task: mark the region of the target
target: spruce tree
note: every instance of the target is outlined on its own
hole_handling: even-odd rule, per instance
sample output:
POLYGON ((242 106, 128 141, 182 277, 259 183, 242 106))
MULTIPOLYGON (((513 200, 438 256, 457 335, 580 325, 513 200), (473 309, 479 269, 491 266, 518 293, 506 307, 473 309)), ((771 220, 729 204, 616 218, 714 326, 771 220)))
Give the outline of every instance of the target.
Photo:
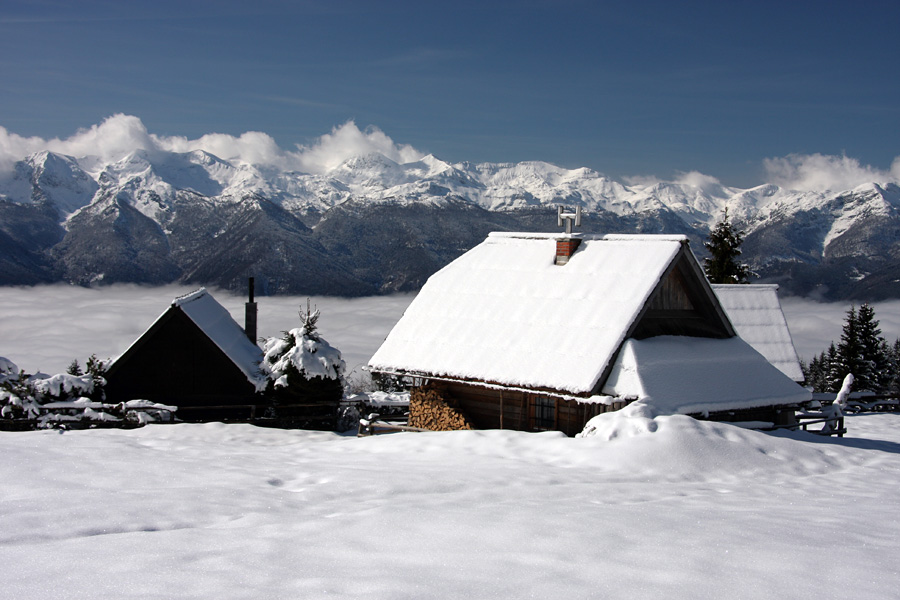
POLYGON ((861 371, 859 375, 854 373, 856 378, 855 389, 879 392, 884 391, 890 383, 890 361, 887 345, 881 334, 878 321, 875 317, 874 309, 869 304, 865 303, 859 307, 857 315, 857 329, 861 350, 861 371))
POLYGON ((740 247, 744 238, 743 232, 735 228, 729 220, 726 207, 723 217, 710 232, 707 241, 703 244, 710 253, 710 257, 704 259, 704 270, 711 283, 722 283, 726 284, 747 283, 753 274, 748 265, 740 263, 738 259, 741 254, 740 247))
MULTIPOLYGON (((835 374, 839 376, 841 380, 850 372, 854 375, 856 389, 869 389, 862 386, 870 381, 871 373, 863 357, 863 349, 860 337, 858 317, 855 306, 850 307, 843 328, 840 341, 837 347, 837 362, 835 374)), ((837 383, 836 387, 833 391, 839 391, 841 383, 837 383)), ((835 381, 831 380, 832 387, 835 388, 835 381)))
POLYGON ((846 374, 842 369, 838 357, 838 351, 836 346, 832 340, 824 358, 824 377, 825 385, 823 391, 828 392, 837 393, 840 389, 844 378, 846 374))
POLYGON ((815 392, 819 393, 828 391, 828 384, 827 373, 828 367, 826 353, 824 351, 817 356, 814 356, 807 367, 805 373, 805 384, 815 392))
POLYGON ((322 338, 317 329, 320 312, 311 307, 308 300, 306 311, 300 310, 300 327, 283 332, 283 337, 267 338, 264 347, 264 358, 260 366, 261 370, 269 379, 265 394, 271 399, 273 405, 269 413, 284 424, 328 429, 333 428, 337 414, 337 407, 343 395, 345 365, 339 351, 322 338))
POLYGON ((900 392, 900 338, 898 338, 890 348, 889 356, 890 364, 891 379, 888 385, 888 391, 893 394, 900 392))

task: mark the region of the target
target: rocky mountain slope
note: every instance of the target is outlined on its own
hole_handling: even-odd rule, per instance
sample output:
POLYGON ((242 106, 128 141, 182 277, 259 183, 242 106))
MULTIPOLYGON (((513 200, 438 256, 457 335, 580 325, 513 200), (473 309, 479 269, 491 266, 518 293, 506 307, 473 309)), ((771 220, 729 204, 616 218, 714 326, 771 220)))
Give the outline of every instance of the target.
POLYGON ((748 189, 660 182, 624 185, 587 168, 567 169, 536 161, 511 164, 446 163, 432 156, 401 165, 378 153, 355 157, 320 175, 222 160, 206 152, 149 152, 141 150, 113 162, 41 152, 16 163, 12 171, 0 175, 0 285, 64 281, 82 285, 121 282, 160 284, 174 281, 242 289, 248 276, 255 275, 260 293, 359 295, 418 289, 429 275, 495 230, 556 231, 555 205, 581 206, 585 209, 584 232, 686 233, 697 255, 703 255, 702 239, 726 209, 747 235, 743 253, 762 280, 780 283, 786 292, 832 299, 877 299, 900 296, 900 188, 895 184, 868 184, 844 191, 799 192, 768 185, 748 189))

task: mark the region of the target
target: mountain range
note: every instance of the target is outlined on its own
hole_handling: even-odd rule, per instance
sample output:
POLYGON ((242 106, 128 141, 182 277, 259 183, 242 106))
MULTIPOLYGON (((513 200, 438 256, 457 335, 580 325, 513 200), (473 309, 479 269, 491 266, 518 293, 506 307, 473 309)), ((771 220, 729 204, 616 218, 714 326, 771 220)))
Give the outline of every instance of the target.
POLYGON ((248 276, 255 276, 258 293, 354 296, 417 290, 429 275, 482 240, 491 230, 556 231, 556 205, 584 208, 582 231, 600 233, 682 233, 688 235, 696 255, 704 256, 703 239, 725 212, 745 234, 743 257, 763 282, 778 282, 786 293, 832 300, 876 300, 900 296, 900 187, 892 183, 871 183, 840 191, 793 191, 769 184, 743 190, 705 181, 697 185, 667 182, 621 183, 588 168, 566 169, 542 162, 449 164, 431 155, 402 165, 378 153, 356 156, 320 175, 221 159, 203 150, 184 153, 140 150, 114 161, 42 151, 19 161, 0 176, 0 286, 60 282, 85 285, 120 283, 161 284, 176 282, 243 290, 248 276))

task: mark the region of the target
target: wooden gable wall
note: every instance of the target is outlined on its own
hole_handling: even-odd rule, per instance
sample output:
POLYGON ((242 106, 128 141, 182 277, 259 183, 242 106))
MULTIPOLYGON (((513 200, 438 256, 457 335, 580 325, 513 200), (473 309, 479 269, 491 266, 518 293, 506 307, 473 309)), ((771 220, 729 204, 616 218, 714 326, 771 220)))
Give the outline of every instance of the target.
POLYGON ((179 407, 176 416, 182 420, 248 419, 259 410, 255 389, 246 376, 216 344, 178 307, 172 307, 112 365, 107 373, 106 393, 109 400, 114 402, 143 399, 179 407))
POLYGON ((734 330, 717 301, 711 288, 693 258, 685 247, 674 261, 668 272, 664 275, 633 325, 628 337, 642 339, 662 335, 671 335, 716 338, 726 338, 735 336, 734 330))

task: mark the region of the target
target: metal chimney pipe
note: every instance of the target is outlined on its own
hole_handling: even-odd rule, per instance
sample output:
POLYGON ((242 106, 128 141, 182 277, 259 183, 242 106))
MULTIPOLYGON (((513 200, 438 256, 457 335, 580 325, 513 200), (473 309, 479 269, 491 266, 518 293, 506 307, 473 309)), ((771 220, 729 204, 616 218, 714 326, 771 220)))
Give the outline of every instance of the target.
POLYGON ((250 277, 248 282, 249 292, 249 300, 245 305, 245 333, 252 343, 256 344, 257 338, 257 305, 254 299, 254 278, 250 277))

